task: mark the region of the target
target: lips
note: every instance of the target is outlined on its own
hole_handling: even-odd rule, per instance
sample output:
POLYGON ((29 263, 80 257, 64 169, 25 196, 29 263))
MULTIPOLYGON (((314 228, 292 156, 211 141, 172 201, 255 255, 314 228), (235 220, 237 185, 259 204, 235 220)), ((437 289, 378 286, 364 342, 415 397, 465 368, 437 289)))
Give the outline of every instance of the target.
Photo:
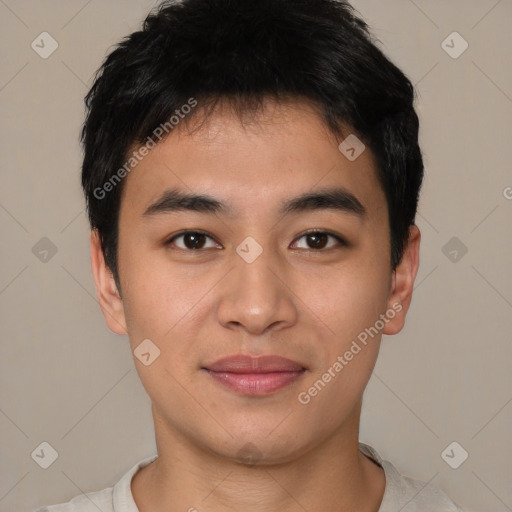
POLYGON ((206 366, 206 369, 216 372, 227 372, 241 374, 256 374, 280 372, 295 372, 304 370, 303 366, 289 359, 283 357, 271 355, 257 357, 242 355, 234 355, 219 360, 210 365, 206 366))
POLYGON ((293 383, 305 373, 306 369, 300 364, 289 359, 278 356, 261 356, 257 357, 242 355, 236 355, 224 358, 202 368, 216 381, 224 387, 239 394, 251 396, 263 396, 277 391, 293 383))

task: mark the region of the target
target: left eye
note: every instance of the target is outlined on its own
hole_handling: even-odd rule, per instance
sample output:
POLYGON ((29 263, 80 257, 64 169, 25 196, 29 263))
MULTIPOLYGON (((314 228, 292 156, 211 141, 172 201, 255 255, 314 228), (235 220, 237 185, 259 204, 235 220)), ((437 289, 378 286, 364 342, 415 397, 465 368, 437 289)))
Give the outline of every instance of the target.
POLYGON ((296 245, 296 248, 305 249, 311 249, 315 250, 328 249, 333 247, 337 245, 346 245, 345 241, 340 237, 336 235, 326 232, 318 231, 312 231, 301 236, 298 240, 306 239, 305 245, 299 246, 296 245), (329 245, 329 238, 335 242, 329 245))

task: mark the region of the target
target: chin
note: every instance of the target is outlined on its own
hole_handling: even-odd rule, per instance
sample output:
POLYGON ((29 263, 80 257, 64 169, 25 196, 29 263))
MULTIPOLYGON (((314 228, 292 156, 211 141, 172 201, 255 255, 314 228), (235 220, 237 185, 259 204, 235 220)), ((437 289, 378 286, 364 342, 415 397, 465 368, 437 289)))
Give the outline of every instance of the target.
POLYGON ((302 441, 296 434, 284 430, 278 434, 269 435, 272 429, 256 429, 251 432, 247 430, 243 435, 238 433, 236 437, 226 437, 222 440, 211 440, 207 445, 208 450, 218 457, 237 462, 247 466, 267 466, 287 463, 297 459, 305 454, 319 442, 318 438, 312 437, 310 441, 306 439, 302 441))

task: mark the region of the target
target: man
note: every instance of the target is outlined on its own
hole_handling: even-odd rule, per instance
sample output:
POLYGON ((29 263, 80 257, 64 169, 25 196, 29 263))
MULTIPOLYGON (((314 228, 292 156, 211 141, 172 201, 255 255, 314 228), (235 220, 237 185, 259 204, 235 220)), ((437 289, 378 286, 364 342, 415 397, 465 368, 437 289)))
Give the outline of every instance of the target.
POLYGON ((137 371, 151 400, 158 453, 135 465, 114 487, 46 509, 52 512, 100 510, 104 512, 331 511, 341 512, 460 511, 440 489, 405 477, 358 438, 362 396, 376 362, 382 334, 397 334, 404 325, 419 264, 420 233, 414 222, 423 172, 412 83, 374 46, 366 26, 347 3, 334 0, 185 0, 165 2, 145 20, 143 30, 128 37, 108 56, 86 100, 88 113, 82 134, 85 152, 82 179, 91 226, 91 258, 98 299, 110 330, 129 337, 137 371))

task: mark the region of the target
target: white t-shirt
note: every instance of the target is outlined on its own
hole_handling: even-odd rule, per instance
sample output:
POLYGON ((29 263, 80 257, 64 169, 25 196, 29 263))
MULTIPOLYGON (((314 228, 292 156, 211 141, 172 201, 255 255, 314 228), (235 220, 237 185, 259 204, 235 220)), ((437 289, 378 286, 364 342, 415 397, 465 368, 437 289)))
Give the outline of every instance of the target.
MULTIPOLYGON (((381 505, 378 512, 463 512, 460 508, 448 498, 444 492, 432 485, 416 480, 401 475, 389 461, 383 460, 373 448, 363 443, 359 443, 360 451, 383 468, 385 473, 386 483, 385 491, 381 505)), ((51 506, 42 507, 33 512, 99 512, 139 512, 134 500, 131 490, 131 481, 136 472, 156 459, 158 455, 153 455, 140 461, 135 465, 112 487, 96 492, 80 495, 68 502, 51 506)))

